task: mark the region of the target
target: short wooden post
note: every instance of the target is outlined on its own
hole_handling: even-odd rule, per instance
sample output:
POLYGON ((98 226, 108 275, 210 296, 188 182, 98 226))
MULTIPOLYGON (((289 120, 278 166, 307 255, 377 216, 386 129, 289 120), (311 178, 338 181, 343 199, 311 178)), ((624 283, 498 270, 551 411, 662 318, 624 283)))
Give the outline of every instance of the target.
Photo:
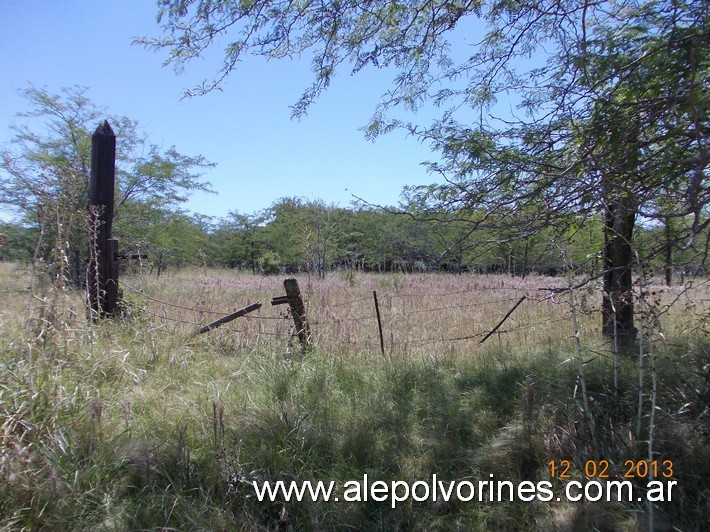
POLYGON ((284 286, 295 327, 299 337, 299 341, 304 349, 309 346, 311 336, 309 326, 306 317, 306 312, 304 302, 303 302, 297 280, 293 278, 284 280, 284 286))
POLYGON ((89 211, 91 232, 90 245, 93 252, 89 254, 97 263, 90 266, 89 300, 93 319, 114 316, 117 310, 118 284, 118 268, 116 267, 117 241, 111 237, 114 208, 115 160, 116 138, 108 122, 104 121, 96 130, 92 136, 91 170, 89 192, 89 211))
POLYGON ((376 314, 378 326, 380 343, 382 355, 385 356, 385 351, 382 326, 381 317, 377 295, 376 291, 373 291, 373 295, 376 314))

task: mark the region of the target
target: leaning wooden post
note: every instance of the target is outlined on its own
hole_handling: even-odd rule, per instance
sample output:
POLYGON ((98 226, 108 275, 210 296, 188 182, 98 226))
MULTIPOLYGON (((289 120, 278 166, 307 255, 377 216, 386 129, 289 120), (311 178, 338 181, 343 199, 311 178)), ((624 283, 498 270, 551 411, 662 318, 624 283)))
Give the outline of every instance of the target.
POLYGON ((493 329, 489 332, 486 335, 479 343, 481 344, 485 342, 490 336, 494 334, 507 319, 527 297, 524 294, 518 301, 507 313, 493 329))
POLYGON ((380 343, 382 355, 385 356, 385 350, 382 327, 381 318, 377 295, 376 291, 373 291, 373 295, 376 314, 378 326, 380 343))
POLYGON ((309 326, 306 317, 306 312, 304 303, 302 299, 297 280, 293 278, 284 280, 284 285, 290 309, 296 330, 298 334, 301 345, 305 350, 309 345, 311 336, 309 326))
POLYGON ((90 309, 94 319, 116 315, 118 295, 117 241, 112 238, 112 225, 114 209, 114 195, 116 138, 108 122, 104 121, 96 130, 92 136, 91 170, 89 191, 90 243, 90 255, 95 263, 90 265, 89 295, 90 309))
POLYGON ((204 326, 197 330, 197 334, 202 334, 207 332, 224 324, 234 320, 249 313, 261 308, 262 305, 259 301, 248 306, 233 313, 223 317, 204 326))

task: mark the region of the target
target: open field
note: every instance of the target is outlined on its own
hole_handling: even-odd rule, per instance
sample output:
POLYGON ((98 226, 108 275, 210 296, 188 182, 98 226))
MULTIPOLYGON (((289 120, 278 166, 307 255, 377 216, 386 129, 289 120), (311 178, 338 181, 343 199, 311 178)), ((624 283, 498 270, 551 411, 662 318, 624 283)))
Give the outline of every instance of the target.
MULTIPOLYGON (((526 299, 487 343, 502 346, 549 345, 570 340, 573 335, 569 298, 566 294, 556 296, 554 289, 567 288, 566 277, 529 277, 525 279, 500 275, 481 276, 440 274, 382 275, 347 272, 332 274, 323 282, 304 276, 298 278, 307 307, 314 343, 318 348, 343 352, 380 351, 380 346, 372 291, 378 292, 386 353, 474 356, 487 348, 479 343, 522 297, 526 299)), ((283 348, 283 340, 293 333, 293 324, 286 311, 288 306, 270 306, 270 299, 285 294, 281 277, 254 276, 222 270, 177 271, 157 278, 145 275, 124 278, 124 292, 137 311, 153 322, 163 324, 170 330, 187 332, 256 301, 264 303, 261 309, 212 333, 239 339, 243 346, 283 348)), ((647 300, 660 312, 662 329, 680 335, 702 326, 708 311, 710 286, 704 284, 698 289, 686 290, 684 285, 678 284, 669 288, 650 284, 645 290, 654 295, 647 300)), ((575 293, 580 333, 592 346, 606 343, 596 335, 599 328, 600 282, 575 293)))
POLYGON ((567 287, 567 278, 434 275, 367 275, 351 272, 334 274, 324 281, 298 277, 313 332, 313 347, 303 354, 282 306, 271 307, 270 299, 283 294, 282 277, 261 277, 210 269, 168 272, 158 279, 142 274, 121 277, 129 318, 90 325, 80 293, 34 280, 25 269, 0 262, 0 526, 12 529, 314 529, 635 530, 648 523, 648 508, 640 503, 498 502, 403 502, 395 509, 378 502, 257 502, 251 480, 348 480, 362 478, 415 481, 437 476, 447 480, 550 480, 557 489, 563 481, 550 478, 549 461, 570 460, 572 472, 582 473, 587 459, 610 461, 617 476, 626 460, 646 459, 652 433, 654 458, 672 460, 677 487, 672 502, 657 504, 652 513, 656 530, 701 530, 710 517, 708 448, 710 384, 710 345, 707 334, 710 285, 697 279, 692 287, 647 285, 640 309, 645 366, 639 426, 638 349, 620 358, 615 388, 612 347, 599 334, 599 292, 593 288, 554 296, 549 289, 567 287), (200 326, 257 300, 265 304, 259 311, 203 335, 192 334, 200 326), (386 353, 381 355, 372 292, 378 291, 386 353), (523 296, 527 297, 494 335, 479 343, 523 296), (655 409, 651 406, 651 383, 656 383, 655 409))

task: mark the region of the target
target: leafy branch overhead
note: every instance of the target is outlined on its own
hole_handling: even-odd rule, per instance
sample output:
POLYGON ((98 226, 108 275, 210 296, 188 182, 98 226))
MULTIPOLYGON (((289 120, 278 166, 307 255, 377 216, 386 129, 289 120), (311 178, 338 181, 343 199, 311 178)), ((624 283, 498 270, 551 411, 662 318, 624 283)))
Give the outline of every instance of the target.
MULTIPOLYGON (((185 94, 199 95, 221 87, 246 54, 275 58, 310 56, 313 79, 293 108, 294 117, 302 117, 340 69, 356 73, 368 66, 393 71, 392 87, 382 98, 364 132, 369 139, 398 128, 427 143, 440 158, 428 166, 439 181, 431 186, 409 187, 405 199, 427 218, 458 223, 466 219, 472 231, 503 227, 522 237, 552 225, 564 233, 573 218, 604 217, 604 306, 614 310, 614 320, 632 336, 634 330, 630 300, 634 229, 639 219, 668 226, 676 219, 693 218, 682 238, 687 249, 695 245, 699 233, 708 229, 708 113, 710 30, 708 0, 629 0, 592 2, 588 0, 475 0, 471 1, 391 0, 333 2, 162 0, 158 15, 165 37, 136 39, 137 43, 169 53, 165 62, 180 69, 212 48, 222 48, 223 60, 214 77, 185 94), (416 123, 416 111, 432 103, 439 114, 430 124, 416 123)), ((609 327, 609 309, 603 321, 609 327)))
MULTIPOLYGON (((142 37, 135 41, 153 49, 169 51, 166 62, 180 69, 214 47, 223 49, 223 61, 213 79, 186 93, 195 96, 221 87, 247 53, 272 58, 310 56, 314 80, 294 106, 294 116, 302 116, 340 68, 355 73, 368 66, 393 70, 393 87, 384 97, 365 130, 370 138, 400 126, 423 140, 428 140, 444 161, 430 166, 451 180, 439 191, 464 202, 490 202, 494 208, 519 200, 525 203, 536 202, 554 213, 571 206, 582 209, 599 207, 600 198, 593 195, 601 172, 598 151, 620 137, 610 116, 639 121, 644 134, 639 140, 643 171, 658 176, 652 181, 644 180, 640 199, 644 201, 659 190, 658 175, 666 171, 676 186, 660 186, 684 205, 670 215, 694 214, 698 218, 708 199, 703 180, 708 163, 707 136, 708 2, 591 2, 585 0, 530 2, 496 1, 399 1, 279 2, 266 1, 216 2, 161 1, 158 18, 167 37, 142 37), (441 108, 440 118, 428 126, 387 116, 397 106, 414 110, 431 101, 441 108), (499 116, 498 101, 512 102, 511 116, 499 116), (485 185, 473 197, 471 182, 485 185)), ((648 208, 641 213, 658 219, 670 214, 648 208)))

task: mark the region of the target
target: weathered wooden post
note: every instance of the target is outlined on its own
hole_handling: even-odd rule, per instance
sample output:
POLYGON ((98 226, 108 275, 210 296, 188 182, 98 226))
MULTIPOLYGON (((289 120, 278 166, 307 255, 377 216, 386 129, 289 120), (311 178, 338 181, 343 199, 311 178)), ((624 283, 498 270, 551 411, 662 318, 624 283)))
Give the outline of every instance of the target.
POLYGON ((197 334, 202 334, 207 332, 224 324, 234 320, 249 313, 261 308, 262 305, 259 301, 228 315, 223 317, 204 326, 197 330, 197 334))
POLYGON ((306 317, 306 312, 304 302, 303 302, 297 280, 293 278, 284 280, 284 287, 286 291, 286 296, 280 296, 272 298, 271 305, 278 305, 288 303, 290 310, 301 345, 304 350, 310 345, 310 339, 311 335, 309 326, 306 317))
POLYGON ((297 280, 294 278, 284 280, 284 285, 295 327, 298 334, 300 343, 304 349, 310 345, 310 329, 306 317, 306 312, 304 302, 303 302, 297 280))
POLYGON ((89 190, 90 254, 93 264, 90 264, 89 297, 91 313, 94 319, 116 316, 118 295, 117 240, 112 238, 112 225, 114 210, 114 195, 116 138, 108 122, 104 121, 92 135, 91 173, 89 190))
POLYGON ((385 356, 385 350, 382 327, 380 310, 376 291, 373 291, 374 305, 375 305, 376 315, 378 326, 379 335, 381 351, 382 355, 385 356))

